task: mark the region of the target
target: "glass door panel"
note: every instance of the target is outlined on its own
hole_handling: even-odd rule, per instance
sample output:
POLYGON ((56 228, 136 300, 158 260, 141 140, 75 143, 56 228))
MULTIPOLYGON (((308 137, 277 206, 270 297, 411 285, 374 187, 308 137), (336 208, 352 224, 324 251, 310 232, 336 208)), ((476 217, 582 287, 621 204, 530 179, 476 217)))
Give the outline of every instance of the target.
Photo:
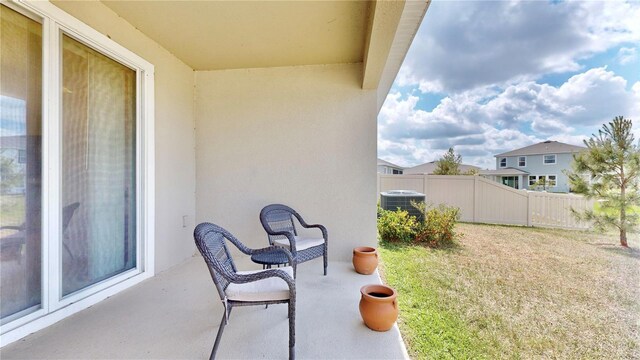
POLYGON ((502 177, 502 184, 516 189, 519 189, 519 177, 517 176, 504 176, 506 177, 502 177))
POLYGON ((62 146, 61 238, 60 251, 62 263, 62 296, 67 295, 136 267, 136 113, 136 72, 129 68, 99 53, 66 35, 62 35, 62 146))
POLYGON ((42 124, 42 24, 0 4, 0 275, 0 315, 3 324, 40 308, 41 300, 41 263, 42 259, 41 244, 41 215, 42 153, 41 148, 42 124))

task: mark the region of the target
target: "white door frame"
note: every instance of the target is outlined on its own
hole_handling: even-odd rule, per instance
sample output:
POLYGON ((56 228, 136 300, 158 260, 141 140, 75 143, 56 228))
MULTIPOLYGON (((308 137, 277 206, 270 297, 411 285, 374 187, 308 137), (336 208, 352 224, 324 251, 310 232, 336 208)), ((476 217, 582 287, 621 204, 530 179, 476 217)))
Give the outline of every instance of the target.
POLYGON ((41 308, 27 315, 0 326, 0 347, 6 345, 101 301, 154 275, 155 269, 154 255, 155 251, 155 174, 154 129, 154 66, 142 58, 48 2, 37 1, 0 0, 3 4, 43 23, 43 76, 42 193, 42 289, 41 308), (60 285, 61 262, 59 254, 61 225, 60 189, 60 148, 61 144, 60 85, 61 53, 60 41, 62 32, 136 71, 136 189, 137 193, 136 216, 137 220, 136 233, 137 262, 135 268, 93 285, 63 298, 60 285))

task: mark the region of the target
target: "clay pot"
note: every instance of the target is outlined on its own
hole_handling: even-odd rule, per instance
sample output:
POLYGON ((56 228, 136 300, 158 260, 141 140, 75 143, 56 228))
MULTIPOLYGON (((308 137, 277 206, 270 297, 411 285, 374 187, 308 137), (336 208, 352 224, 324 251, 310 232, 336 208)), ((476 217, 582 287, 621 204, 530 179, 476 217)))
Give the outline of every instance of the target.
POLYGON ((373 273, 377 267, 378 263, 378 254, 376 249, 372 247, 357 247, 353 249, 353 265, 356 271, 361 274, 368 275, 373 273))
POLYGON ((360 312, 366 326, 375 331, 385 331, 389 330, 397 319, 398 315, 397 293, 393 288, 383 285, 366 285, 361 288, 361 299, 359 305, 360 312))

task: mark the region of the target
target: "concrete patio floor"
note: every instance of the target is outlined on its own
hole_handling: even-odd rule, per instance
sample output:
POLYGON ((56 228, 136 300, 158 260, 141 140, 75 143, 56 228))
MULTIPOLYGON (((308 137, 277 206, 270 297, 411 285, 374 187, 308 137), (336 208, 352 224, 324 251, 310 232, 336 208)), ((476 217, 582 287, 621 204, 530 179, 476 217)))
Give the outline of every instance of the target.
MULTIPOLYGON (((202 258, 197 255, 186 262, 41 331, 0 349, 0 359, 202 359, 208 358, 223 311, 212 281, 202 258)), ((322 276, 321 258, 299 266, 297 282, 296 337, 296 357, 300 359, 397 359, 408 358, 396 326, 384 333, 371 331, 362 322, 358 308, 360 287, 366 284, 380 282, 377 274, 366 276, 357 274, 348 262, 330 262, 328 276, 322 276)), ((235 308, 223 335, 218 355, 219 359, 283 359, 288 357, 288 325, 286 305, 273 305, 266 309, 262 306, 235 308)), ((243 270, 256 267, 245 263, 237 266, 243 270)))

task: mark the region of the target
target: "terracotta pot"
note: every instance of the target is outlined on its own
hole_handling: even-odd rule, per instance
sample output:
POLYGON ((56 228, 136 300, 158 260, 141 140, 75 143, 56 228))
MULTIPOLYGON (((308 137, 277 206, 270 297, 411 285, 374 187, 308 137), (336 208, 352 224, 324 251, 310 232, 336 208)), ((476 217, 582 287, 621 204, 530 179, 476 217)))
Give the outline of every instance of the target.
POLYGON ((378 263, 378 254, 376 249, 372 247, 357 247, 353 249, 353 265, 356 271, 361 274, 368 275, 373 273, 377 267, 378 263))
POLYGON ((397 319, 398 315, 397 293, 393 288, 383 285, 366 285, 361 288, 361 299, 359 305, 360 312, 366 326, 375 331, 385 331, 389 330, 397 319))

